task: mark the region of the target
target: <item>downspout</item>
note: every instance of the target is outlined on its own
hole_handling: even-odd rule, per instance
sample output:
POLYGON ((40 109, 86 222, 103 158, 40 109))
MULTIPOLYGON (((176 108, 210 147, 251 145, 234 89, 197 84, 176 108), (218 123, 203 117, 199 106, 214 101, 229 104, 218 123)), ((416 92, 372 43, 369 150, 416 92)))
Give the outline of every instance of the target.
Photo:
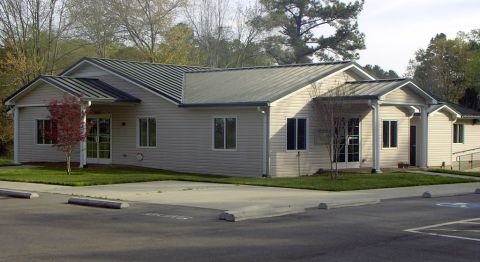
POLYGON ((270 128, 269 124, 270 114, 270 110, 269 106, 263 108, 261 107, 257 107, 257 109, 263 116, 263 126, 262 157, 262 177, 268 177, 269 175, 270 166, 269 147, 269 140, 270 128))
POLYGON ((19 164, 20 163, 19 160, 19 110, 18 106, 14 106, 13 110, 14 124, 14 162, 15 164, 19 164))

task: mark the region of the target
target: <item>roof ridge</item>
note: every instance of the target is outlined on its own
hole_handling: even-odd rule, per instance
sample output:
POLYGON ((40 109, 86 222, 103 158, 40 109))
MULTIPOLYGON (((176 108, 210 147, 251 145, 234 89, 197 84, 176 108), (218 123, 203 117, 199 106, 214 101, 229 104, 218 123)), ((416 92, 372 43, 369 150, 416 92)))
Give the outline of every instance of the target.
POLYGON ((383 79, 367 80, 363 80, 349 81, 344 82, 346 83, 365 83, 386 82, 403 81, 408 80, 408 78, 396 78, 392 79, 383 79))
POLYGON ((145 64, 156 65, 168 66, 181 67, 186 67, 206 69, 214 69, 210 67, 199 66, 191 65, 184 65, 168 64, 152 62, 138 61, 127 60, 123 59, 103 58, 97 57, 85 56, 84 58, 88 60, 88 59, 99 60, 116 61, 120 62, 133 63, 145 64))
POLYGON ((241 67, 231 68, 215 69, 215 68, 208 70, 203 70, 188 72, 185 74, 196 73, 220 72, 229 71, 245 70, 264 69, 284 68, 293 67, 300 67, 313 66, 328 65, 345 64, 352 63, 352 61, 350 60, 345 60, 343 61, 330 61, 313 63, 291 64, 278 65, 260 66, 241 67))

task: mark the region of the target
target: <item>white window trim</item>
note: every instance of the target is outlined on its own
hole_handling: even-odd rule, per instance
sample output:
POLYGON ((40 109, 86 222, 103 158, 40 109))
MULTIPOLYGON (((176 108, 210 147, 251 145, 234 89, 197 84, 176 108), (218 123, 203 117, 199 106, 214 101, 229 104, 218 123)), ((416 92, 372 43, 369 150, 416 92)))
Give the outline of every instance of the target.
POLYGON ((34 143, 38 146, 53 146, 54 144, 55 143, 49 144, 45 143, 41 144, 38 143, 38 121, 40 121, 51 120, 47 118, 38 118, 40 119, 35 119, 35 135, 34 139, 35 139, 34 143))
POLYGON ((238 118, 236 115, 218 115, 216 116, 212 116, 211 125, 212 136, 212 140, 211 147, 213 151, 227 151, 233 152, 237 151, 238 147, 238 127, 239 123, 238 118), (235 124, 236 122, 235 129, 235 148, 233 149, 226 149, 226 124, 226 118, 235 118, 235 124), (215 148, 215 119, 217 118, 223 118, 225 122, 224 127, 224 146, 225 148, 221 149, 222 148, 215 148))
MULTIPOLYGON (((455 144, 460 145, 465 144, 465 125, 460 123, 454 123, 452 126, 452 143, 455 144), (453 142, 455 141, 453 136, 454 134, 455 125, 460 126, 458 125, 462 125, 463 127, 463 142, 453 142)), ((459 127, 457 134, 460 135, 460 129, 459 127)), ((460 137, 461 136, 457 137, 460 138, 460 137)))
POLYGON ((309 118, 306 116, 295 116, 291 117, 285 117, 285 151, 290 153, 301 152, 309 152, 309 139, 310 141, 309 134, 309 126, 310 126, 309 122, 309 118), (296 148, 298 148, 297 142, 298 140, 298 119, 305 119, 306 121, 306 145, 305 149, 288 149, 288 126, 287 128, 288 123, 288 119, 296 119, 296 136, 295 138, 296 148))
MULTIPOLYGON (((399 129, 399 121, 395 119, 382 119, 382 133, 381 131, 382 137, 382 141, 381 139, 382 146, 382 150, 397 150, 398 148, 399 143, 398 139, 399 129), (393 121, 397 122, 397 126, 396 139, 397 143, 396 147, 390 147, 392 146, 386 147, 384 147, 383 138, 383 123, 384 121, 393 122, 393 121)), ((389 135, 389 145, 391 140, 391 135, 390 128, 391 124, 389 124, 389 131, 388 129, 389 135)))
MULTIPOLYGON (((158 125, 156 116, 137 116, 136 121, 136 146, 138 149, 142 149, 157 148, 158 144, 158 135, 157 131, 158 129, 158 125), (142 119, 151 119, 151 118, 155 119, 156 125, 155 131, 156 137, 156 142, 155 146, 141 146, 140 143, 140 127, 139 120, 142 119)), ((148 131, 150 130, 147 130, 147 144, 149 144, 149 133, 148 131)), ((147 123, 147 129, 149 128, 148 124, 148 120, 147 123)))

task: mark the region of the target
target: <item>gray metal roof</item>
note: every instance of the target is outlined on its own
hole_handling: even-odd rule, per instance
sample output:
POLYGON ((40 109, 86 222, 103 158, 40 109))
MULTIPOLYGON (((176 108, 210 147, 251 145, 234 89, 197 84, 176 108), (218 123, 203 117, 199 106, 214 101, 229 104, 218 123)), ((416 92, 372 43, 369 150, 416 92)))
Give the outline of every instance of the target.
POLYGON ((326 99, 330 97, 336 97, 337 99, 341 97, 352 99, 377 99, 391 91, 409 82, 408 79, 401 78, 399 79, 371 80, 365 81, 349 81, 342 85, 336 88, 331 90, 323 95, 323 99, 326 99))
POLYGON ((231 69, 191 72, 185 73, 185 82, 183 106, 218 105, 236 104, 241 105, 247 103, 263 103, 272 102, 307 85, 343 68, 345 68, 355 63, 348 61, 342 61, 338 62, 333 62, 262 67, 238 68, 231 69))
POLYGON ((130 102, 141 102, 138 98, 132 96, 109 85, 108 84, 97 79, 83 78, 76 78, 56 76, 41 76, 36 80, 40 79, 61 89, 68 93, 87 100, 96 101, 130 102))
MULTIPOLYGON (((211 69, 203 67, 162 64, 121 60, 98 58, 86 57, 80 61, 84 60, 108 69, 109 70, 138 84, 175 102, 180 103, 182 99, 183 76, 185 72, 200 71, 211 69)), ((68 69, 63 72, 70 70, 68 69)))
POLYGON ((480 118, 480 112, 474 110, 454 103, 442 101, 441 103, 442 103, 448 106, 461 115, 462 118, 472 118, 476 119, 480 118))

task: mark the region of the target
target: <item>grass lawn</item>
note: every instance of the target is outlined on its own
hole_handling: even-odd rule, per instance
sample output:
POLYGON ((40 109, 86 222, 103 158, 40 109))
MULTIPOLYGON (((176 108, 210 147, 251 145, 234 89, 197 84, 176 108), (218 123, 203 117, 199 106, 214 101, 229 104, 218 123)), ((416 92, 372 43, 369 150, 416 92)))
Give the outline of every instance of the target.
POLYGON ((0 159, 0 166, 9 166, 14 165, 13 161, 11 159, 1 158, 0 159))
POLYGON ((443 173, 454 174, 467 176, 480 177, 480 172, 476 172, 462 171, 457 170, 439 169, 430 169, 428 170, 432 172, 443 173))
POLYGON ((69 177, 62 168, 42 167, 41 168, 0 170, 0 180, 9 181, 29 182, 51 184, 75 186, 81 186, 124 183, 170 180, 205 182, 282 187, 318 190, 338 191, 411 186, 471 182, 475 181, 457 178, 423 175, 424 174, 402 173, 364 174, 344 174, 335 181, 330 180, 328 176, 317 176, 282 178, 249 178, 203 175, 189 174, 157 170, 145 170, 120 168, 106 168, 75 170, 69 177))

